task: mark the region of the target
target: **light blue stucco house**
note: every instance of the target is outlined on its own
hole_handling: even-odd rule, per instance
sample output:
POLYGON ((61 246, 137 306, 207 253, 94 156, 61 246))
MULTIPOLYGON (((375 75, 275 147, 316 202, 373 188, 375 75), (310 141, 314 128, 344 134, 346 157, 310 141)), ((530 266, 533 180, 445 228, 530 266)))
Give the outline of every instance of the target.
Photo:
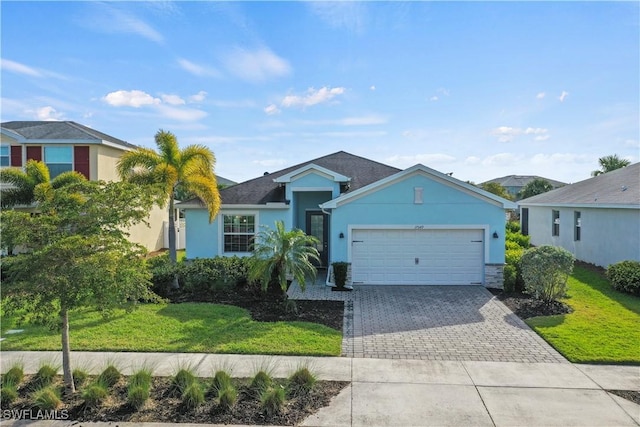
POLYGON ((198 199, 182 203, 187 223, 186 258, 250 255, 253 238, 261 225, 273 226, 276 220, 282 220, 287 228, 298 228, 318 238, 323 268, 338 260, 351 263, 351 284, 383 285, 465 285, 474 284, 501 288, 505 246, 504 237, 506 210, 516 209, 516 204, 420 164, 404 170, 399 169, 341 151, 250 180, 221 190, 222 206, 215 220, 209 224, 207 212, 198 199))

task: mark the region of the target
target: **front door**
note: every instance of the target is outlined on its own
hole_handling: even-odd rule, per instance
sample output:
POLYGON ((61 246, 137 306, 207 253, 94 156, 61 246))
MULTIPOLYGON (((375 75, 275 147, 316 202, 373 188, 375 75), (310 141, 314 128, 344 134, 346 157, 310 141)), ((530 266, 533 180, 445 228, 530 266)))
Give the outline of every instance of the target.
POLYGON ((326 267, 328 260, 328 238, 327 215, 322 213, 321 211, 306 211, 306 234, 316 237, 320 242, 315 246, 320 255, 320 267, 326 267))

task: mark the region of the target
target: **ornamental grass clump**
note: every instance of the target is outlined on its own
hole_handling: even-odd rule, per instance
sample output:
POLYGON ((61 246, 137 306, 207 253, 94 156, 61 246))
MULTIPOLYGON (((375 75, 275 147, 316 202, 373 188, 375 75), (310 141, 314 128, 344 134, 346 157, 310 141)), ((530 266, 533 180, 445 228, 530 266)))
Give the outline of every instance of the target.
POLYGON ((526 292, 547 305, 565 296, 568 277, 572 273, 575 260, 575 257, 568 251, 560 247, 550 246, 546 245, 529 249, 524 252, 521 258, 520 263, 521 270, 526 292))
POLYGON ((171 389, 174 394, 182 395, 187 388, 196 381, 196 376, 191 368, 185 367, 187 368, 182 368, 176 373, 172 379, 171 384, 171 389))
POLYGON ((3 378, 2 386, 0 388, 0 404, 2 407, 6 407, 6 405, 10 404, 15 401, 18 397, 17 384, 10 382, 3 378))
POLYGON ((93 407, 97 406, 104 400, 108 397, 109 393, 109 388, 104 380, 96 379, 95 381, 82 390, 81 396, 84 401, 85 405, 89 407, 93 407))
POLYGON ((60 407, 62 403, 58 389, 53 386, 47 386, 35 391, 33 394, 33 402, 36 407, 41 410, 54 410, 60 407))
POLYGON ((280 413, 284 407, 285 401, 285 389, 281 386, 276 386, 274 387, 270 387, 263 391, 260 396, 260 408, 264 413, 268 417, 272 417, 280 413))
POLYGON ((290 395, 295 396, 311 391, 317 381, 317 377, 306 367, 301 367, 290 376, 288 380, 288 390, 290 395))
POLYGON ((255 374, 250 383, 249 387, 252 391, 258 395, 272 385, 273 381, 270 375, 264 370, 260 370, 255 374))
POLYGON ((142 368, 133 374, 129 379, 127 394, 127 401, 129 405, 137 409, 141 408, 149 398, 152 381, 152 370, 147 368, 142 368))
POLYGON ((20 384, 24 378, 24 372, 22 364, 16 364, 10 368, 4 375, 2 379, 3 386, 5 383, 10 384, 16 386, 20 384))
POLYGON ((186 386, 182 394, 182 406, 186 409, 192 410, 203 404, 205 400, 205 395, 204 390, 202 386, 199 381, 195 380, 190 384, 186 386))
POLYGON ((122 375, 118 369, 114 365, 110 364, 101 372, 97 379, 98 382, 105 384, 107 388, 112 387, 119 381, 122 375))
POLYGON ((85 384, 88 378, 88 372, 82 369, 77 368, 72 371, 72 375, 74 383, 76 388, 78 388, 85 384))
POLYGON ((35 388, 41 388, 46 387, 52 383, 57 374, 58 368, 52 366, 48 364, 43 364, 36 373, 34 378, 35 388))

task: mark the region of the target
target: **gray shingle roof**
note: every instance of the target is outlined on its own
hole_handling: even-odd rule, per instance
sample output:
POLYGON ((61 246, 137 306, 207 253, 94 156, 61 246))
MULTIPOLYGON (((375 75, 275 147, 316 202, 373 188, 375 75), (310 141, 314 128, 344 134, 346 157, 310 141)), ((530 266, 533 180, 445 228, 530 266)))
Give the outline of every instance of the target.
POLYGON ((481 184, 490 183, 497 183, 505 187, 523 187, 530 182, 536 179, 543 179, 547 181, 555 188, 561 187, 567 185, 566 183, 542 177, 533 175, 510 175, 502 177, 493 179, 485 182, 481 184))
POLYGON ((292 166, 285 169, 228 187, 220 191, 223 204, 265 204, 269 202, 285 202, 284 188, 273 182, 274 179, 312 163, 351 178, 349 191, 352 191, 399 172, 399 169, 342 151, 292 166))
POLYGON ((616 170, 535 196, 519 201, 520 205, 591 205, 595 206, 602 205, 614 205, 627 206, 640 205, 640 163, 636 163, 626 167, 616 170))
POLYGON ((11 121, 0 124, 2 128, 20 136, 26 140, 70 140, 68 141, 79 140, 83 141, 94 140, 97 142, 106 141, 127 148, 134 149, 139 147, 127 142, 77 123, 72 121, 11 121))

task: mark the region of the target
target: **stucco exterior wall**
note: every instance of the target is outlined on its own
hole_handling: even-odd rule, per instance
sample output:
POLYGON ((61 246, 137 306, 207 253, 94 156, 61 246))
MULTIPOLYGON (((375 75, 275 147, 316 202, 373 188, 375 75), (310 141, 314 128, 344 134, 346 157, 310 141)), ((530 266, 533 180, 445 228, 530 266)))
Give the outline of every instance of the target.
POLYGON ((153 251, 162 249, 164 245, 163 226, 163 221, 167 220, 168 216, 167 209, 154 206, 151 211, 149 216, 147 219, 148 225, 142 223, 135 225, 128 229, 130 241, 137 243, 143 246, 149 251, 153 251))
POLYGON ((90 170, 91 180, 120 181, 120 178, 117 172, 117 163, 124 152, 124 151, 114 148, 102 145, 92 145, 90 148, 90 170))
POLYGON ((623 260, 635 260, 640 261, 640 209, 586 208, 543 207, 523 206, 529 208, 529 234, 531 238, 531 243, 536 246, 545 245, 560 246, 574 254, 576 259, 604 267, 623 260), (560 228, 558 236, 552 236, 552 210, 558 210, 560 214, 560 228), (581 234, 579 242, 574 239, 574 214, 577 210, 581 214, 581 234))
POLYGON ((330 246, 330 262, 339 261, 351 262, 348 258, 350 241, 348 235, 350 225, 407 225, 427 228, 435 226, 468 227, 472 225, 485 230, 485 264, 504 264, 504 232, 506 219, 502 208, 441 183, 436 182, 421 175, 415 175, 378 191, 361 197, 333 210, 330 216, 331 227, 330 246), (414 204, 414 190, 417 186, 423 189, 423 204, 414 204), (498 238, 491 237, 494 231, 498 233, 498 238), (344 234, 345 238, 339 239, 340 232, 344 234))

